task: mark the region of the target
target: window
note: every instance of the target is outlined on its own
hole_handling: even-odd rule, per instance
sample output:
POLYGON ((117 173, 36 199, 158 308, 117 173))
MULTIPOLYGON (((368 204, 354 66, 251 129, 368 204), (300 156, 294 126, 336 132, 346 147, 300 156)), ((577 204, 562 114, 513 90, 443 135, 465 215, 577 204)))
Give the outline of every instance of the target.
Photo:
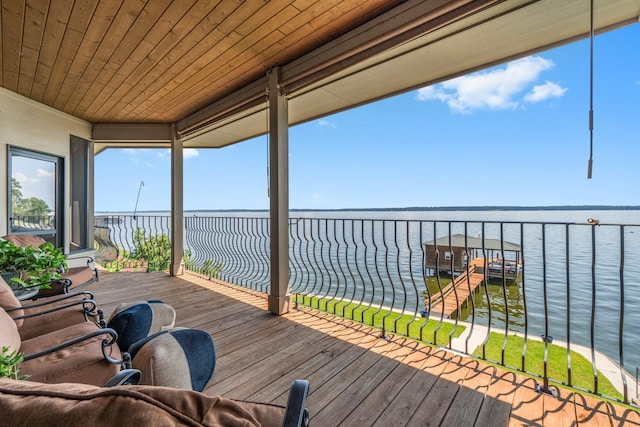
POLYGON ((70 147, 71 203, 71 230, 70 251, 85 250, 90 248, 90 244, 93 240, 93 229, 92 224, 93 212, 93 208, 89 194, 92 184, 90 180, 92 167, 92 149, 90 141, 71 135, 70 147))
POLYGON ((9 147, 8 178, 10 185, 8 205, 9 233, 16 234, 33 234, 38 235, 60 248, 63 242, 63 193, 62 189, 64 165, 63 158, 15 147, 9 147))

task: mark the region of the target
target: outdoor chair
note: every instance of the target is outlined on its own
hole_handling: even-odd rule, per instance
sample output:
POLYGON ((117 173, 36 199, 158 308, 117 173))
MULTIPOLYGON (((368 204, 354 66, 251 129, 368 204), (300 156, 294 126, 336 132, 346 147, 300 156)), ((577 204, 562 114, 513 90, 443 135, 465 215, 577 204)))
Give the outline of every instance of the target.
POLYGON ((153 426, 164 425, 219 426, 231 427, 235 426, 290 427, 308 426, 308 412, 305 407, 308 390, 308 381, 295 380, 290 389, 287 407, 269 404, 240 401, 222 397, 208 396, 198 392, 165 387, 137 385, 106 388, 82 384, 43 384, 30 381, 22 381, 0 378, 0 412, 4 425, 53 425, 76 426, 96 425, 111 426, 128 425, 153 426))
POLYGON ((97 385, 103 385, 124 368, 130 368, 129 355, 120 351, 115 340, 117 336, 115 331, 105 328, 101 328, 93 322, 82 322, 25 340, 21 338, 16 321, 10 317, 4 309, 0 309, 0 348, 7 347, 9 352, 21 352, 24 360, 19 366, 21 375, 27 375, 34 381, 50 383, 75 382, 97 385))
POLYGON ((102 313, 97 307, 90 292, 83 292, 60 295, 35 302, 31 301, 19 301, 10 286, 0 277, 0 305, 16 323, 21 339, 25 340, 76 324, 89 321, 99 324, 104 321, 102 313))
MULTIPOLYGON (((80 257, 74 257, 73 260, 86 259, 86 265, 72 267, 61 273, 62 279, 52 281, 49 289, 41 289, 35 298, 39 298, 68 293, 73 290, 77 290, 99 280, 98 272, 93 258, 89 256, 84 256, 80 257)), ((31 246, 38 249, 45 241, 41 236, 25 234, 10 234, 2 237, 3 239, 8 241, 17 246, 26 247, 31 246)))

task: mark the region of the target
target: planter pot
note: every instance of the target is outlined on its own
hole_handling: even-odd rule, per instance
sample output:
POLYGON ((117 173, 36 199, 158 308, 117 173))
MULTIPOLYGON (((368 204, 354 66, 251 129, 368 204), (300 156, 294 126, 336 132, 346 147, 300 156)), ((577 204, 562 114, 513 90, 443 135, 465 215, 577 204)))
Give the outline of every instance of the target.
POLYGON ((10 287, 18 300, 24 300, 29 299, 34 297, 38 294, 39 290, 38 288, 25 288, 19 285, 12 282, 11 279, 20 276, 20 272, 2 272, 0 275, 10 287))
POLYGON ((19 277, 21 273, 17 272, 2 272, 0 275, 9 286, 13 289, 20 286, 12 283, 11 279, 15 277, 19 277))

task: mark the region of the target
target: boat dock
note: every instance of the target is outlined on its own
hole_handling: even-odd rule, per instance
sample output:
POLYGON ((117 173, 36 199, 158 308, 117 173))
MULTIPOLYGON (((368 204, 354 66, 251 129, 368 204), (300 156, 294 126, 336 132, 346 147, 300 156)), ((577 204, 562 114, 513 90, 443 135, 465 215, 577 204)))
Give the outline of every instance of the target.
POLYGON ((464 271, 448 285, 439 292, 426 299, 425 303, 432 313, 444 314, 445 319, 451 317, 459 308, 475 291, 484 281, 485 275, 477 270, 483 271, 483 258, 477 258, 471 261, 468 272, 464 271))

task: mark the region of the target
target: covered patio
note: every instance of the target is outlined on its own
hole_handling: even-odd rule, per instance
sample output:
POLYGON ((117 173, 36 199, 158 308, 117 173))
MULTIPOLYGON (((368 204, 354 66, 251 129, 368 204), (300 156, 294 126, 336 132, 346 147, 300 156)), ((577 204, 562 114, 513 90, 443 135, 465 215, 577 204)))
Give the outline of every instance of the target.
POLYGON ((0 117, 0 188, 7 197, 0 198, 0 236, 13 232, 11 158, 29 154, 57 161, 56 204, 52 215, 59 223, 45 228, 71 257, 94 252, 93 157, 110 148, 162 148, 171 150, 171 262, 169 273, 103 273, 89 288, 107 315, 122 301, 159 298, 176 307, 179 326, 205 329, 216 342, 218 366, 206 394, 283 404, 291 379, 304 377, 312 383, 308 403, 314 425, 576 425, 639 425, 640 419, 636 410, 559 389, 559 398, 535 391, 535 381, 467 358, 395 337, 381 339, 380 331, 315 311, 292 307, 289 272, 288 127, 383 98, 436 83, 590 36, 590 16, 595 34, 639 22, 640 0, 597 0, 591 13, 588 1, 560 0, 311 1, 295 0, 271 1, 63 1, 55 6, 44 0, 1 0, 0 117), (205 280, 184 271, 183 149, 223 148, 266 133, 269 137, 270 203, 269 294, 259 294, 205 280))
POLYGON ((546 425, 600 425, 613 426, 640 425, 640 415, 635 410, 559 388, 559 398, 536 392, 534 380, 474 360, 398 337, 382 338, 377 330, 310 309, 294 310, 282 316, 275 316, 266 311, 267 301, 264 295, 231 285, 212 282, 192 274, 173 277, 164 272, 148 273, 116 273, 102 272, 100 281, 88 287, 107 315, 122 301, 156 298, 173 305, 177 314, 176 325, 206 330, 213 336, 217 354, 217 368, 204 393, 285 405, 289 385, 294 378, 307 378, 311 385, 307 404, 311 412, 311 426, 361 425, 449 425, 453 426, 546 425))
MULTIPOLYGON (((61 165, 54 216, 58 221, 53 231, 55 242, 69 252, 93 250, 93 156, 108 148, 167 148, 171 150, 172 275, 183 274, 183 149, 188 148, 221 148, 263 134, 269 135, 270 279, 269 311, 280 314, 290 310, 288 258, 289 177, 288 127, 422 87, 637 22, 640 8, 639 0, 579 2, 568 0, 497 0, 375 1, 353 0, 334 2, 289 0, 262 2, 208 1, 146 2, 131 0, 62 2, 57 8, 42 0, 3 1, 1 11, 2 55, 0 65, 0 108, 3 112, 2 145, 13 159, 24 149, 55 156, 61 165)), ((1 235, 14 231, 12 206, 1 200, 0 210, 9 214, 0 227, 1 235)), ((0 182, 8 195, 11 187, 9 178, 0 182)), ((11 171, 11 160, 2 166, 11 171)))

